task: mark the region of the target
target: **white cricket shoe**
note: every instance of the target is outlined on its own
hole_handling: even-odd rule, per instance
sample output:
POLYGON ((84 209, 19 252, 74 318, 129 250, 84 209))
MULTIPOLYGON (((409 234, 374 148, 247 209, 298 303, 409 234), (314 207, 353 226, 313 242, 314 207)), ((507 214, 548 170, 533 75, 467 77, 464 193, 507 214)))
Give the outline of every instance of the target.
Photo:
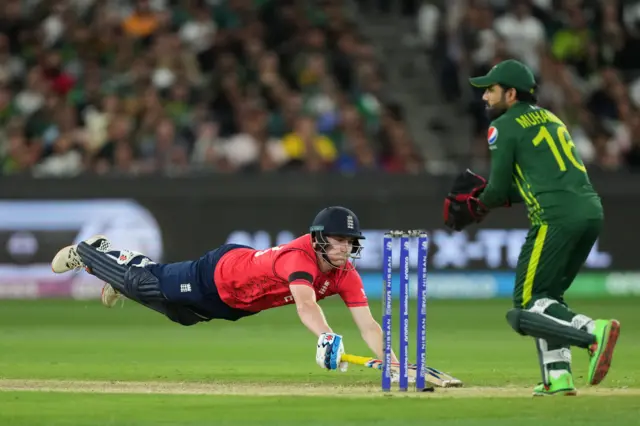
MULTIPOLYGON (((80 257, 77 252, 77 244, 67 246, 58 251, 58 252, 54 257, 51 263, 52 272, 59 274, 85 267, 80 257)), ((103 251, 109 251, 110 243, 106 237, 102 235, 96 235, 84 241, 84 242, 97 248, 103 251)))
POLYGON ((101 301, 103 305, 109 308, 114 307, 119 300, 123 300, 126 298, 109 284, 105 283, 102 289, 101 296, 101 301))

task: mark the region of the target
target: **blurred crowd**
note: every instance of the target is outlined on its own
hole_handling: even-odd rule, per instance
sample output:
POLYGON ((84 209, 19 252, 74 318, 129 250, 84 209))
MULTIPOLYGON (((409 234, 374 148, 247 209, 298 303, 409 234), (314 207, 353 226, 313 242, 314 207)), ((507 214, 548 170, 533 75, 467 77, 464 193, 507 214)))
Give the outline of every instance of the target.
POLYGON ((432 53, 438 61, 444 95, 449 99, 464 102, 474 119, 474 137, 477 156, 486 155, 486 120, 480 91, 473 91, 469 97, 467 79, 471 75, 485 74, 495 63, 508 58, 516 58, 528 64, 535 73, 540 85, 539 104, 554 111, 569 126, 575 145, 585 162, 593 168, 605 170, 640 169, 640 0, 447 0, 442 3, 425 1, 418 16, 419 31, 432 37, 432 53), (433 34, 434 17, 440 18, 442 31, 433 34))
POLYGON ((393 88, 388 86, 374 47, 359 31, 358 23, 348 4, 383 13, 393 6, 404 16, 416 15, 419 36, 427 40, 431 58, 440 70, 440 87, 446 99, 463 104, 473 121, 474 155, 486 158, 486 122, 481 94, 468 86, 467 77, 486 73, 496 62, 514 56, 531 66, 540 84, 539 103, 557 113, 570 128, 576 148, 588 165, 605 170, 640 169, 640 40, 640 0, 422 0, 391 0, 3 0, 0 4, 0 174, 31 174, 37 176, 73 176, 84 173, 123 174, 300 170, 351 173, 376 169, 391 173, 422 172, 425 162, 407 129, 402 108, 392 100, 393 88))
POLYGON ((207 170, 223 172, 290 170, 355 172, 369 170, 403 173, 422 171, 424 162, 410 137, 400 107, 388 99, 388 89, 372 46, 360 33, 342 0, 1 0, 0 5, 0 175, 28 173, 37 176, 73 176, 84 173, 112 174, 179 173, 207 170))

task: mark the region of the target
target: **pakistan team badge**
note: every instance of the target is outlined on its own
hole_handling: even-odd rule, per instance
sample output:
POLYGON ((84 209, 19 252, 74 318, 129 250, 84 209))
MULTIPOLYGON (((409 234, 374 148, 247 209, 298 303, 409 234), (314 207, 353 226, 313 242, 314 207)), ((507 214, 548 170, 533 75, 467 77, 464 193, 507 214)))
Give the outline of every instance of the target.
POLYGON ((488 129, 487 140, 488 138, 488 143, 489 145, 493 145, 497 140, 498 136, 498 131, 496 127, 492 126, 488 129))

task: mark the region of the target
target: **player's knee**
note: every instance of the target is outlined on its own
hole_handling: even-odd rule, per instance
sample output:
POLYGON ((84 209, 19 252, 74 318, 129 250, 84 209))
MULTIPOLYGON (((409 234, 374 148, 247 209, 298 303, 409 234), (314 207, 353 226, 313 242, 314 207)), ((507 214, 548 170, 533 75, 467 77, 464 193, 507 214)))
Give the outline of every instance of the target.
POLYGON ((525 309, 530 312, 535 313, 541 314, 546 312, 547 308, 554 304, 558 304, 558 301, 550 298, 546 295, 541 295, 532 297, 531 301, 525 306, 525 309))
POLYGON ((526 335, 522 331, 520 325, 520 321, 522 310, 518 308, 512 308, 507 312, 506 317, 508 323, 517 333, 521 335, 526 335))
POLYGON ((143 302, 153 302, 166 300, 160 288, 160 284, 158 278, 145 268, 135 267, 130 267, 125 273, 124 281, 126 292, 130 294, 132 298, 137 299, 143 302))

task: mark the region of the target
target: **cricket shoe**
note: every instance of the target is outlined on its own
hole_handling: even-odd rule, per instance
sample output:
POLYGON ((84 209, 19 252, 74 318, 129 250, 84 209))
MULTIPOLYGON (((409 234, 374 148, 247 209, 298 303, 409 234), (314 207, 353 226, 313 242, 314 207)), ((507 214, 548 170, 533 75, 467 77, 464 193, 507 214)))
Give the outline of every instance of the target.
POLYGON ((102 289, 101 296, 101 301, 104 306, 111 308, 115 306, 120 299, 124 302, 125 296, 120 293, 116 290, 109 284, 105 283, 102 289))
POLYGON ((613 356, 614 349, 620 332, 620 322, 612 318, 612 320, 594 320, 594 334, 596 338, 596 342, 589 347, 590 362, 588 374, 588 383, 591 385, 597 385, 605 378, 610 368, 613 356))
MULTIPOLYGON (((59 274, 85 267, 77 251, 77 244, 73 244, 65 247, 58 251, 51 263, 52 272, 59 274)), ((84 241, 84 242, 96 248, 101 251, 108 251, 110 247, 110 243, 106 237, 102 235, 96 235, 84 241)))
POLYGON ((533 391, 533 396, 545 396, 556 395, 573 396, 577 395, 577 391, 574 385, 572 374, 568 371, 555 378, 551 377, 549 386, 542 383, 536 386, 533 391))

